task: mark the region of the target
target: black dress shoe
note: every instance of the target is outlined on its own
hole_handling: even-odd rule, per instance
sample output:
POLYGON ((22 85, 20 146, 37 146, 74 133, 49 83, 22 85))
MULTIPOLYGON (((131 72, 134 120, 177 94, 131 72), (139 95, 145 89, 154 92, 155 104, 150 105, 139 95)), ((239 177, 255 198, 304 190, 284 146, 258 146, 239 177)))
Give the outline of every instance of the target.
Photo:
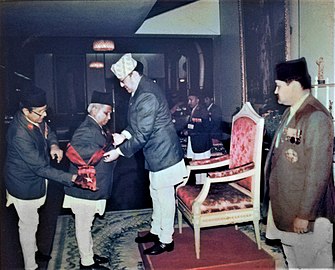
POLYGON ((158 235, 153 234, 151 232, 147 233, 147 234, 143 236, 139 236, 135 238, 135 242, 138 243, 143 243, 154 242, 158 242, 159 240, 159 239, 158 235))
POLYGON ((174 241, 170 242, 172 243, 167 244, 159 242, 157 242, 151 247, 145 250, 144 249, 144 254, 149 255, 158 255, 166 251, 169 252, 173 251, 174 249, 174 241))
POLYGON ((100 256, 96 254, 94 254, 93 258, 94 262, 98 264, 102 264, 109 263, 109 258, 100 256))
POLYGON ((49 261, 52 257, 48 255, 44 254, 38 250, 38 251, 35 252, 35 260, 39 262, 45 262, 49 261))
POLYGON ((80 263, 80 269, 93 270, 102 270, 106 269, 104 270, 109 270, 109 268, 102 266, 97 263, 91 264, 93 265, 85 266, 80 263))

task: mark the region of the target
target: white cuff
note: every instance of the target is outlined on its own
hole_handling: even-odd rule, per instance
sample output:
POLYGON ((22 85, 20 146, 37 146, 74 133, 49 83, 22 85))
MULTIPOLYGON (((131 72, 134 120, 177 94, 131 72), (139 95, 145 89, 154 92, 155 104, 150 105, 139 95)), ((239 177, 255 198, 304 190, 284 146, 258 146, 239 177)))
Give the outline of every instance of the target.
POLYGON ((120 133, 125 136, 127 140, 128 138, 128 140, 133 136, 130 134, 131 133, 126 130, 124 130, 120 133))

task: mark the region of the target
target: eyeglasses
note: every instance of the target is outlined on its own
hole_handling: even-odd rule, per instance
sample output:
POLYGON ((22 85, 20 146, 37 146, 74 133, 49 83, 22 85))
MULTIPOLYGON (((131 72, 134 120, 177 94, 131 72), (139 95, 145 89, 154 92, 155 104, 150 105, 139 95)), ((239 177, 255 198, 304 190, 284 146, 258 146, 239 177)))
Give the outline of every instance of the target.
POLYGON ((39 113, 33 110, 30 112, 32 112, 40 117, 43 117, 43 114, 46 113, 46 110, 43 110, 43 111, 39 113))
POLYGON ((132 73, 132 72, 126 76, 123 80, 120 80, 120 83, 124 84, 124 82, 128 76, 129 77, 132 73))

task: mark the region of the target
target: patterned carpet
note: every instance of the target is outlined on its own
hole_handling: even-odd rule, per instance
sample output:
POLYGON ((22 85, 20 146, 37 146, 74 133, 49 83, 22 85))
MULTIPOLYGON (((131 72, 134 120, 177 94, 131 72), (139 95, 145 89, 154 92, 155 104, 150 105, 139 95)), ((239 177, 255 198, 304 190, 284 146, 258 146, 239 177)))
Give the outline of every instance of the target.
MULTIPOLYGON (((138 231, 149 230, 150 228, 151 209, 144 209, 142 210, 133 210, 108 212, 101 218, 96 218, 92 229, 94 242, 95 253, 110 258, 110 264, 103 265, 114 270, 143 270, 143 264, 138 250, 138 246, 134 241, 138 231)), ((57 228, 55 236, 52 254, 52 258, 49 263, 48 270, 71 269, 79 269, 79 254, 75 237, 74 222, 74 218, 70 215, 63 215, 58 218, 57 228)), ((262 248, 276 259, 276 269, 284 269, 284 259, 280 248, 269 246, 265 244, 265 226, 261 224, 261 232, 262 248)), ((250 237, 254 241, 253 225, 245 225, 240 227, 240 230, 250 237)))

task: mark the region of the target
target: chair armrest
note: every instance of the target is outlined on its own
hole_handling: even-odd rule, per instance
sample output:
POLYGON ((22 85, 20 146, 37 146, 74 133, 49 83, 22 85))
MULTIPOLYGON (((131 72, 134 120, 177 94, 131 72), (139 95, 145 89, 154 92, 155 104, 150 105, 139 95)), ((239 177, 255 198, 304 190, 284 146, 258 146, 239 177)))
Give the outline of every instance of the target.
POLYGON ((199 160, 194 160, 190 161, 190 165, 187 166, 191 169, 189 170, 196 170, 209 169, 216 168, 229 165, 230 157, 227 153, 227 155, 223 155, 218 157, 211 158, 199 160))
POLYGON ((255 166, 254 162, 249 162, 251 163, 248 163, 239 167, 231 169, 218 172, 210 172, 208 173, 209 177, 214 178, 224 177, 233 175, 242 173, 243 172, 247 171, 254 168, 255 166))
POLYGON ((250 176, 254 175, 256 171, 254 168, 255 167, 254 162, 253 162, 246 164, 237 168, 232 169, 218 172, 209 172, 207 177, 199 194, 196 198, 194 202, 194 209, 200 208, 199 207, 207 197, 211 184, 216 183, 237 181, 250 176))
POLYGON ((255 172, 255 166, 254 162, 251 162, 246 164, 239 167, 227 170, 216 172, 210 172, 208 173, 208 177, 212 183, 223 182, 227 182, 239 180, 253 175, 255 172))
POLYGON ((199 160, 194 160, 190 161, 190 165, 186 166, 187 170, 187 177, 185 177, 181 183, 176 187, 176 190, 181 187, 186 185, 189 179, 192 170, 197 170, 208 169, 217 168, 221 167, 226 166, 229 164, 230 157, 227 153, 227 155, 223 155, 218 157, 205 159, 199 160))

